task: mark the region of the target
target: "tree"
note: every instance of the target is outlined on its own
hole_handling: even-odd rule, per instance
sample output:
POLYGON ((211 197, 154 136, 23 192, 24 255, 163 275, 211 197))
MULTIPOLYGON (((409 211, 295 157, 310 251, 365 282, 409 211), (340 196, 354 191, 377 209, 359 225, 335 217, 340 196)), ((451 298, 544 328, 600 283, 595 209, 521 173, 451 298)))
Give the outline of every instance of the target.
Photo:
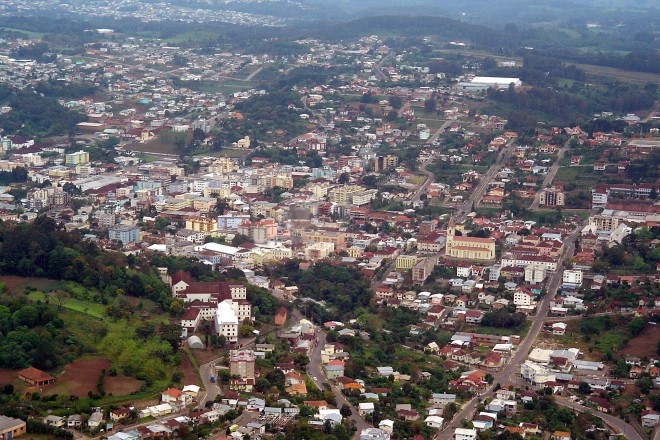
POLYGON ((347 418, 351 416, 352 415, 352 411, 349 406, 345 403, 341 406, 340 413, 344 418, 347 418))
POLYGON ((592 390, 590 385, 587 383, 583 381, 584 382, 580 382, 578 389, 579 392, 586 395, 589 394, 591 394, 592 390))
POLYGON ((345 184, 349 182, 349 177, 348 173, 344 172, 345 173, 341 173, 338 179, 338 183, 343 184, 345 184))
POLYGON ((235 234, 233 238, 232 239, 232 246, 237 247, 244 243, 248 242, 252 243, 253 241, 251 238, 243 234, 235 234))
POLYGON ((631 322, 627 325, 629 330, 633 336, 637 336, 638 335, 643 331, 645 324, 644 320, 641 317, 637 317, 630 321, 631 322))

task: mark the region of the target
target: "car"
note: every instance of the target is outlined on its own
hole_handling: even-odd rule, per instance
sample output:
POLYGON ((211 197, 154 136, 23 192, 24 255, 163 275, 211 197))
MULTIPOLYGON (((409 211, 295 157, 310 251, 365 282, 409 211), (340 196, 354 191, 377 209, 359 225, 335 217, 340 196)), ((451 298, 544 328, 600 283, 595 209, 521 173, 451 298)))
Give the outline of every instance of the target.
POLYGON ((314 381, 318 381, 318 379, 315 375, 313 378, 314 381))

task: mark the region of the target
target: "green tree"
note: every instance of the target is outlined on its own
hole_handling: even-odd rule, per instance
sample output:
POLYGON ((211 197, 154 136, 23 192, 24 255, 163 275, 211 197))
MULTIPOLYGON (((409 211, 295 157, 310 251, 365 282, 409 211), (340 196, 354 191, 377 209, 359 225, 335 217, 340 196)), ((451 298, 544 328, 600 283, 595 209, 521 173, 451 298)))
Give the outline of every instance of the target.
POLYGON ((643 331, 645 324, 644 320, 640 317, 637 317, 630 321, 628 325, 628 329, 634 337, 638 335, 643 331))

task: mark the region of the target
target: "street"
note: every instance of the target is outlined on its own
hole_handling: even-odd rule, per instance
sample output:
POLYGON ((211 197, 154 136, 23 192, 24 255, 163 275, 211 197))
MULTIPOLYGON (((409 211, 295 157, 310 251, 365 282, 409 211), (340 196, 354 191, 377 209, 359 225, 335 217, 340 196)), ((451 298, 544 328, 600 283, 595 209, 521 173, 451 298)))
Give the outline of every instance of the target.
POLYGON ((538 193, 536 195, 530 207, 531 211, 539 208, 541 191, 549 186, 552 182, 557 173, 565 153, 568 149, 570 144, 570 138, 559 150, 557 158, 546 175, 538 193))
MULTIPOLYGON (((554 297, 562 280, 563 270, 562 264, 564 260, 571 257, 575 250, 575 241, 583 225, 578 225, 573 232, 565 241, 566 247, 558 263, 558 269, 553 275, 548 284, 547 293, 540 301, 537 308, 537 313, 525 338, 521 341, 512 357, 500 372, 493 373, 493 383, 480 396, 481 400, 492 398, 492 394, 496 384, 499 383, 503 386, 512 381, 512 377, 518 374, 521 365, 525 360, 544 323, 550 307, 550 299, 554 297)), ((440 440, 449 440, 453 438, 454 429, 461 426, 460 421, 464 419, 471 419, 478 402, 476 396, 466 404, 443 431, 439 431, 436 438, 440 440)))

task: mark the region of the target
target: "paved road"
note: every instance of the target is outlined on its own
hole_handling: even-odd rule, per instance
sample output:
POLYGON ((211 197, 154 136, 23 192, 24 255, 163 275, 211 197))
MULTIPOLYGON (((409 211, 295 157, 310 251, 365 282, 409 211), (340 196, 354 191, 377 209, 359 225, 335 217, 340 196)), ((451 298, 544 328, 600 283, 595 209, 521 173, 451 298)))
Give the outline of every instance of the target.
POLYGON ((365 428, 373 427, 365 420, 359 416, 357 408, 353 407, 346 399, 339 389, 334 385, 327 381, 323 373, 321 359, 321 352, 326 342, 326 333, 319 329, 317 332, 317 342, 310 355, 310 361, 308 365, 307 371, 310 376, 319 389, 324 390, 323 383, 328 383, 335 396, 336 402, 336 407, 340 408, 344 405, 348 405, 352 413, 349 418, 355 425, 357 429, 356 436, 365 428))
POLYGON ((568 149, 570 145, 570 138, 559 150, 557 158, 546 175, 539 191, 535 197, 531 205, 530 204, 530 209, 534 210, 539 208, 541 191, 549 186, 550 186, 556 175, 560 166, 565 153, 568 149))
MULTIPOLYGON (((435 174, 428 170, 427 165, 432 164, 435 157, 435 153, 429 161, 420 168, 421 172, 426 175, 426 179, 424 183, 419 187, 411 199, 411 201, 415 202, 420 200, 421 195, 424 194, 429 185, 435 181, 435 174)), ((435 132, 429 140, 429 143, 433 142, 443 133, 446 128, 450 123, 450 121, 445 121, 441 127, 435 132)))
MULTIPOLYGON (((535 340, 540 332, 550 307, 550 299, 553 298, 562 280, 563 270, 562 263, 565 258, 570 258, 573 254, 575 250, 574 246, 575 240, 583 225, 579 225, 565 241, 566 248, 558 264, 558 270, 553 275, 549 282, 546 295, 542 298, 537 307, 538 311, 526 336, 519 344, 513 356, 500 372, 493 373, 493 383, 488 387, 486 391, 480 394, 482 400, 491 396, 495 386, 498 382, 503 386, 512 381, 514 376, 519 374, 520 365, 524 362, 535 340)), ((461 426, 459 422, 463 419, 471 419, 475 411, 478 399, 474 398, 465 404, 461 410, 443 431, 438 432, 436 436, 437 440, 449 440, 453 438, 454 429, 461 426)))
POLYGON ((574 402, 566 398, 559 396, 555 396, 555 402, 560 405, 575 410, 573 411, 582 412, 588 411, 593 415, 599 418, 614 430, 623 435, 626 440, 644 440, 636 430, 632 426, 616 416, 599 412, 574 402))
POLYGON ((500 171, 503 165, 511 156, 515 148, 514 141, 510 140, 507 144, 500 152, 495 162, 480 180, 476 187, 472 192, 469 198, 461 205, 457 205, 457 211, 454 217, 456 223, 460 223, 463 222, 471 211, 472 205, 477 206, 483 197, 492 181, 500 171))

